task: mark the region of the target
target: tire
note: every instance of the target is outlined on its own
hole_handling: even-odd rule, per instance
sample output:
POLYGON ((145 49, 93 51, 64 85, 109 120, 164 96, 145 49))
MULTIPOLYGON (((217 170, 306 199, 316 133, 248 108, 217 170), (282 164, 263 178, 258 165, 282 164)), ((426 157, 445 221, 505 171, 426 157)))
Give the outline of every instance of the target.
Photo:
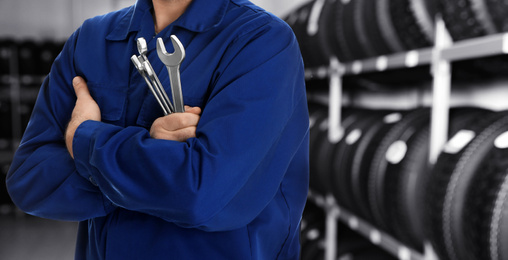
POLYGON ((309 183, 310 189, 314 191, 318 191, 323 189, 320 185, 316 172, 317 172, 317 154, 316 152, 318 148, 317 141, 321 131, 319 128, 327 124, 327 120, 328 114, 326 106, 315 104, 311 104, 309 107, 310 132, 309 137, 309 166, 310 176, 309 183))
POLYGON ((374 120, 380 117, 380 112, 370 110, 368 111, 362 111, 351 125, 345 129, 345 134, 340 143, 335 146, 331 168, 333 173, 330 180, 333 186, 333 193, 337 201, 339 201, 341 206, 346 208, 359 215, 362 213, 359 207, 355 202, 353 198, 354 190, 360 188, 353 185, 352 178, 352 171, 353 157, 363 135, 372 124, 374 120))
MULTIPOLYGON (((337 143, 330 143, 328 136, 328 121, 325 121, 319 128, 320 133, 316 140, 315 153, 316 153, 315 158, 316 165, 315 166, 315 174, 319 184, 320 189, 317 191, 324 195, 335 192, 337 188, 330 181, 333 177, 334 173, 332 169, 332 162, 334 159, 334 154, 337 146, 341 145, 342 140, 337 143)), ((340 125, 347 130, 357 119, 359 116, 360 110, 347 109, 349 110, 343 110, 343 119, 340 125)))
POLYGON ((482 171, 486 161, 489 161, 489 155, 493 149, 493 145, 496 138, 501 134, 508 131, 508 115, 506 114, 483 130, 466 148, 455 168, 450 179, 444 201, 443 216, 443 231, 444 239, 448 254, 451 259, 471 259, 472 253, 471 247, 468 246, 466 235, 468 231, 465 228, 465 222, 464 215, 466 211, 467 199, 467 194, 470 189, 476 185, 477 177, 477 173, 482 171))
POLYGON ((435 13, 430 13, 433 8, 427 9, 427 7, 435 0, 391 0, 389 4, 390 15, 399 39, 400 39, 405 50, 413 50, 432 46, 434 41, 433 20, 435 13), (428 5, 425 4, 426 1, 428 5))
POLYGON ((285 18, 285 20, 292 28, 298 40, 305 67, 311 68, 330 64, 329 61, 332 52, 328 37, 329 30, 328 25, 329 16, 331 15, 333 10, 331 0, 316 0, 307 3, 298 8, 285 18))
POLYGON ((382 229, 389 233, 393 233, 393 229, 390 225, 390 221, 388 213, 389 206, 387 196, 393 192, 393 186, 390 182, 390 177, 393 173, 389 172, 390 164, 394 164, 397 159, 396 157, 400 158, 400 155, 404 156, 405 152, 402 148, 407 147, 407 142, 414 134, 418 129, 427 124, 430 118, 430 110, 426 108, 422 108, 413 111, 409 113, 400 121, 394 125, 383 139, 377 148, 371 164, 371 169, 369 173, 368 185, 369 203, 375 224, 382 229), (402 150, 398 150, 399 146, 402 150), (395 155, 392 158, 391 154, 395 155))
POLYGON ((426 222, 428 227, 427 234, 436 252, 441 259, 467 259, 468 248, 462 248, 464 244, 464 238, 460 238, 460 233, 464 234, 462 228, 457 228, 464 224, 460 217, 464 209, 464 192, 471 178, 471 171, 478 167, 479 163, 482 159, 483 155, 478 154, 482 149, 478 150, 480 143, 484 142, 489 136, 485 129, 490 128, 489 132, 499 127, 499 120, 504 117, 503 113, 491 113, 482 114, 474 119, 473 123, 458 131, 457 135, 448 142, 444 150, 440 155, 430 174, 429 181, 427 186, 426 203, 426 222), (459 142, 460 146, 455 145, 458 136, 466 133, 470 133, 469 142, 459 142), (457 250, 464 250, 464 253, 457 253, 457 250), (464 254, 463 258, 456 254, 464 254), (447 149, 450 147, 455 149, 447 149))
POLYGON ((364 52, 372 51, 373 53, 369 56, 379 56, 388 54, 393 53, 393 51, 383 37, 380 27, 378 26, 377 19, 376 4, 373 4, 373 2, 368 0, 354 0, 357 2, 356 6, 355 13, 360 13, 356 15, 357 19, 356 25, 359 36, 361 43, 364 52))
POLYGON ((368 197, 368 180, 371 169, 371 162, 373 159, 377 148, 390 129, 403 118, 404 113, 394 112, 380 118, 376 122, 372 123, 371 127, 365 131, 358 143, 357 148, 352 159, 351 172, 351 186, 354 187, 352 199, 354 204, 357 205, 359 215, 366 220, 373 222, 373 219, 368 197))
MULTIPOLYGON (((422 252, 425 237, 424 230, 425 230, 424 217, 425 188, 429 180, 429 170, 430 172, 429 158, 430 130, 428 124, 416 133, 408 142, 408 149, 405 157, 398 165, 392 165, 393 174, 390 182, 394 187, 394 193, 386 195, 390 201, 388 204, 392 205, 389 212, 390 217, 395 236, 409 246, 422 252)), ((458 130, 462 128, 479 115, 487 112, 486 110, 474 108, 455 108, 450 111, 449 136, 453 136, 458 130)))

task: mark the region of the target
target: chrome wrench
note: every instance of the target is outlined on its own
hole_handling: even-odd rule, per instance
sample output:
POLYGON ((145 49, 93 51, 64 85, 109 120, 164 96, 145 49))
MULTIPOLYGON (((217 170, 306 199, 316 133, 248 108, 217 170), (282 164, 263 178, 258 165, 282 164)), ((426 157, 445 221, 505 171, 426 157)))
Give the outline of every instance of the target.
POLYGON ((148 50, 146 41, 143 37, 137 38, 137 47, 140 54, 139 61, 143 64, 144 70, 152 82, 156 93, 158 94, 159 98, 168 111, 169 114, 175 111, 173 106, 163 86, 153 68, 146 55, 148 50))
POLYGON ((165 64, 169 74, 174 107, 175 108, 174 112, 184 112, 183 94, 182 93, 180 75, 180 66, 185 57, 185 50, 183 45, 175 35, 171 35, 171 40, 175 51, 171 54, 167 52, 162 38, 157 38, 157 52, 160 60, 165 64))
POLYGON ((160 96, 157 93, 148 76, 144 67, 144 66, 136 55, 131 56, 131 60, 133 63, 135 67, 142 76, 147 84, 152 93, 163 110, 164 111, 164 115, 167 115, 171 113, 171 112, 168 107, 165 106, 162 101, 160 96))

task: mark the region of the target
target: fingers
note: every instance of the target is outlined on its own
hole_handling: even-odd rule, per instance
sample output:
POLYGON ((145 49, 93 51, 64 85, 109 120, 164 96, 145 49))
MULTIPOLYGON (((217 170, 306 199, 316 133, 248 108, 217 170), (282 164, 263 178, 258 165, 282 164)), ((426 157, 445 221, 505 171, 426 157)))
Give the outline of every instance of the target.
POLYGON ((194 113, 200 113, 200 109, 193 109, 192 112, 178 113, 174 113, 164 117, 158 118, 152 125, 150 131, 150 135, 152 138, 177 141, 185 141, 190 138, 196 137, 196 128, 199 121, 200 117, 199 115, 194 113))
POLYGON ((173 131, 191 126, 195 126, 199 123, 200 116, 193 113, 174 113, 167 116, 159 118, 153 124, 159 126, 168 131, 173 131))
POLYGON ((196 127, 194 126, 190 126, 173 132, 172 135, 173 140, 179 141, 182 142, 186 141, 187 139, 196 137, 196 127))
POLYGON ((185 106, 185 112, 190 113, 197 114, 195 115, 200 115, 202 111, 200 107, 195 107, 185 106))
POLYGON ((153 127, 150 134, 152 138, 157 139, 169 140, 183 142, 190 138, 196 137, 196 127, 194 126, 190 126, 192 127, 188 127, 181 129, 180 129, 173 131, 165 131, 155 130, 153 127))
POLYGON ((72 82, 77 98, 86 98, 91 97, 86 83, 82 77, 77 76, 77 77, 74 78, 72 82))

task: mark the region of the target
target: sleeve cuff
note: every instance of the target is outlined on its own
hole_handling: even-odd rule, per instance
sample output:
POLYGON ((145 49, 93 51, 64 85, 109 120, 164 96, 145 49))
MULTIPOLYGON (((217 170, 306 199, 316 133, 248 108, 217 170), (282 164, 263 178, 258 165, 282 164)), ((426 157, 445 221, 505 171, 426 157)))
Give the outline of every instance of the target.
POLYGON ((80 124, 76 130, 73 139, 72 150, 73 148, 74 159, 76 166, 78 172, 81 176, 90 181, 97 187, 97 183, 95 183, 93 174, 96 170, 90 163, 90 158, 92 155, 93 137, 97 131, 104 123, 101 122, 88 120, 80 124))
MULTIPOLYGON (((92 184, 97 187, 99 187, 97 180, 99 172, 90 162, 91 157, 93 152, 93 140, 100 127, 101 128, 108 126, 104 123, 97 121, 88 120, 82 123, 76 130, 73 139, 73 144, 72 146, 76 168, 79 175, 86 179, 92 184)), ((106 213, 113 211, 116 207, 114 204, 101 193, 101 195, 103 198, 104 208, 106 213)))

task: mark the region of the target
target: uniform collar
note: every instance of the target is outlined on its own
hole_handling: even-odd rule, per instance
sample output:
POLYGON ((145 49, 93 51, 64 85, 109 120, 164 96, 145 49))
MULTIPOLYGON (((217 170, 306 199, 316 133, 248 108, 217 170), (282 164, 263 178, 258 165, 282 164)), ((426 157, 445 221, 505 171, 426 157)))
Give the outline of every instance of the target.
MULTIPOLYGON (((213 28, 220 24, 225 14, 229 0, 193 0, 183 15, 174 22, 173 21, 172 26, 177 26, 195 32, 203 32, 213 28)), ((130 32, 138 32, 141 28, 141 22, 145 15, 151 15, 151 10, 153 7, 151 0, 137 0, 136 4, 132 6, 120 21, 116 27, 111 31, 107 37, 108 40, 125 40, 130 32)))

